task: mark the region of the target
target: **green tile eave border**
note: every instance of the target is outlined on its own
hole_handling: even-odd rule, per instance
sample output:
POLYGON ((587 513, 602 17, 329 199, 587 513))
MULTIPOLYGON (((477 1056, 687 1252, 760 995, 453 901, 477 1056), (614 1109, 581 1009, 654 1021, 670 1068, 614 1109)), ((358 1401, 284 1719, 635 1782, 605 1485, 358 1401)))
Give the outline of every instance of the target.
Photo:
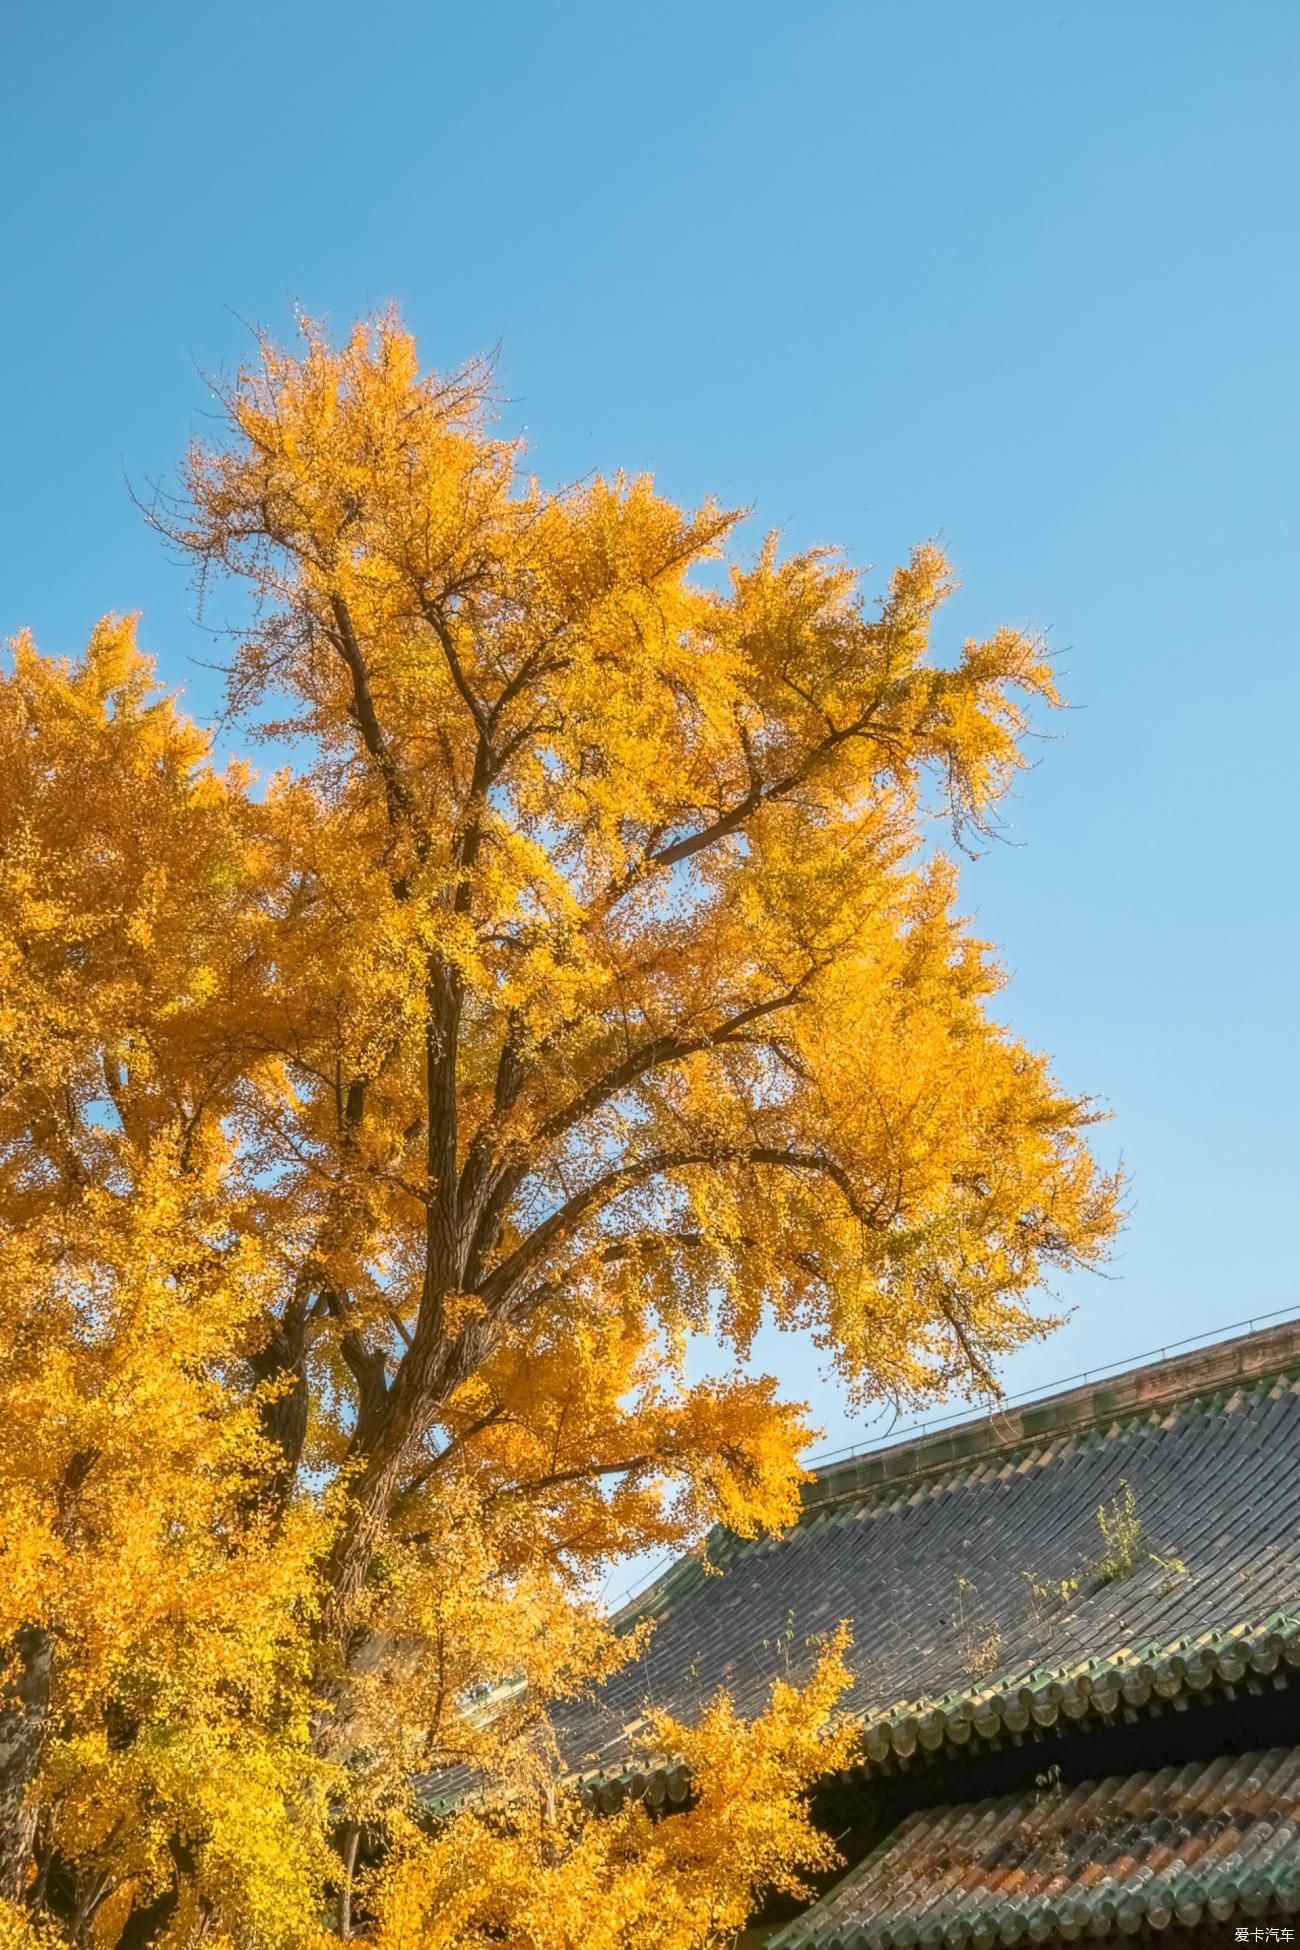
POLYGON ((1289 1672, 1300 1669, 1300 1615, 1277 1610, 1261 1621, 1235 1623, 1163 1643, 1154 1641, 1059 1667, 1008 1674, 975 1688, 927 1700, 905 1702, 863 1718, 860 1769, 868 1773, 893 1771, 895 1764, 951 1747, 1044 1731, 1063 1721, 1097 1724, 1121 1716, 1138 1717, 1156 1702, 1170 1703, 1276 1677, 1285 1685, 1289 1672))

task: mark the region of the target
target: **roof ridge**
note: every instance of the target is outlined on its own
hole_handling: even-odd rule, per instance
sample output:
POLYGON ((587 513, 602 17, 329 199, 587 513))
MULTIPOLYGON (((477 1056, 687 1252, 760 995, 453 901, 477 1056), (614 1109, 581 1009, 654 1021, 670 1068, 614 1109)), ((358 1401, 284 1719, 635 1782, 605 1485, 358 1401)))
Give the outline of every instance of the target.
POLYGON ((980 1462, 997 1458, 1003 1466, 1023 1460, 1027 1452, 1091 1432, 1101 1434, 1170 1410, 1204 1404, 1208 1412, 1221 1412, 1237 1390, 1252 1396, 1263 1384, 1300 1373, 1300 1320, 1293 1320, 1180 1355, 1142 1364, 1107 1379, 1036 1398, 1015 1409, 992 1407, 953 1426, 821 1466, 803 1486, 801 1522, 889 1487, 895 1491, 964 1472, 980 1462))

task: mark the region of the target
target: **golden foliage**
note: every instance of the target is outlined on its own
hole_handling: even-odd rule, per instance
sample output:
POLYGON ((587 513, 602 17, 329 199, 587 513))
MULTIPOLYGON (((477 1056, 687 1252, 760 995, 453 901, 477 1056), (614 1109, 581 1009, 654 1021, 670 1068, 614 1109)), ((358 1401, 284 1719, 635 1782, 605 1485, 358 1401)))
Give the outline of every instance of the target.
POLYGON ((311 325, 294 353, 268 343, 228 390, 226 438, 191 450, 182 499, 158 519, 206 578, 247 577, 259 617, 230 670, 239 720, 294 740, 295 766, 259 787, 158 691, 129 619, 108 617, 75 663, 18 640, 0 682, 0 1636, 0 1929, 18 1942, 324 1946, 346 1929, 384 1945, 584 1942, 597 1900, 609 1944, 724 1944, 755 1896, 824 1862, 804 1793, 839 1752, 836 1647, 747 1726, 724 1699, 653 1739, 691 1764, 696 1798, 682 1815, 587 1817, 569 1791, 548 1715, 632 1655, 591 1594, 630 1551, 690 1546, 714 1522, 748 1536, 794 1515, 808 1426, 745 1361, 763 1318, 812 1337, 858 1398, 915 1402, 988 1381, 996 1358, 1046 1326, 1032 1302, 1050 1269, 1097 1261, 1115 1225, 1116 1189, 1086 1150, 1091 1111, 990 1013, 1000 973, 955 911, 957 871, 935 834, 985 826, 1018 767, 1029 707, 1056 697, 1039 644, 1005 629, 938 663, 929 632, 952 579, 937 548, 920 547, 869 615, 854 574, 826 549, 781 559, 774 541, 718 579, 738 518, 712 504, 682 511, 640 477, 545 492, 489 424, 487 372, 428 378, 397 320, 383 316, 335 348, 311 325), (470 1768, 481 1796, 438 1825, 416 1818, 418 1772, 470 1768), (686 1354, 706 1331, 735 1356, 731 1375, 691 1385, 686 1354))
POLYGON ((430 1839, 408 1828, 396 1837, 393 1852, 368 1889, 380 1949, 460 1950, 506 1942, 520 1950, 580 1950, 593 1940, 593 1915, 599 1915, 599 1940, 614 1950, 652 1950, 660 1944, 701 1945, 730 1942, 747 1921, 761 1889, 808 1894, 807 1874, 836 1864, 835 1847, 807 1821, 805 1794, 826 1769, 846 1764, 852 1750, 849 1729, 830 1726, 834 1706, 848 1680, 842 1631, 821 1656, 803 1689, 777 1682, 767 1711, 749 1723, 739 1720, 724 1696, 713 1702, 693 1725, 654 1715, 648 1733, 656 1748, 684 1756, 700 1791, 683 1813, 656 1821, 639 1800, 606 1817, 583 1820, 571 1796, 556 1806, 538 1802, 527 1814, 462 1812, 430 1839))

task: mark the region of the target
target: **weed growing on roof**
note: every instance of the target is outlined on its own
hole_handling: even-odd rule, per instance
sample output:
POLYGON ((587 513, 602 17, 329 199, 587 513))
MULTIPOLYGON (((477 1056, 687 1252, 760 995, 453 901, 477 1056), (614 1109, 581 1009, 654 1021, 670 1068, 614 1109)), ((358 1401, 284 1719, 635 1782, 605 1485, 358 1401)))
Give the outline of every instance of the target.
POLYGON ((994 1671, 997 1665, 1002 1642, 1001 1632, 996 1628, 979 1639, 968 1639, 963 1648, 963 1666, 969 1677, 976 1680, 985 1678, 994 1671))
MULTIPOLYGON (((773 1651, 781 1661, 788 1680, 791 1671, 790 1650, 795 1638, 795 1612, 791 1608, 788 1612, 784 1629, 772 1640, 765 1638, 760 1642, 764 1651, 773 1651)), ((809 1639, 804 1642, 811 1645, 815 1640, 809 1639)))
POLYGON ((1032 1605, 1036 1620, 1041 1621, 1041 1617, 1049 1610, 1067 1606, 1078 1591, 1081 1583, 1081 1574, 1077 1572, 1059 1580, 1041 1579, 1034 1572, 1027 1571, 1020 1574, 1029 1584, 1032 1605))
POLYGON ((1160 1553, 1151 1547, 1132 1486, 1122 1478, 1118 1492, 1109 1505, 1098 1506, 1097 1518, 1103 1545, 1102 1553, 1093 1566, 1094 1574, 1102 1585, 1127 1579, 1145 1560, 1154 1565, 1162 1574, 1156 1593, 1163 1596, 1187 1570, 1186 1562, 1176 1555, 1160 1553))
POLYGON ((1108 1505, 1098 1506, 1097 1517, 1103 1548, 1095 1567, 1096 1576, 1102 1584, 1122 1581, 1130 1577, 1144 1556, 1155 1556, 1145 1549, 1145 1531, 1132 1486, 1121 1478, 1119 1492, 1108 1505))
POLYGON ((967 1619, 965 1608, 967 1594, 978 1598, 978 1590, 970 1579, 958 1573, 956 1577, 958 1625, 958 1645, 962 1668, 969 1678, 978 1679, 986 1677, 996 1666, 1003 1635, 997 1625, 981 1633, 975 1619, 967 1619))
POLYGON ((1163 1572, 1155 1593, 1160 1596, 1166 1595, 1175 1585, 1179 1577, 1186 1575, 1187 1569, 1185 1561, 1175 1555, 1166 1556, 1154 1552, 1150 1553, 1151 1561, 1163 1572))
POLYGON ((1099 1555, 1076 1568, 1071 1574, 1059 1580, 1045 1578, 1030 1570, 1021 1573, 1029 1588, 1032 1620, 1036 1628, 1043 1627, 1052 1613, 1069 1605, 1086 1583, 1095 1589, 1127 1579, 1147 1561, 1161 1573, 1155 1595, 1164 1596, 1187 1571, 1186 1562, 1176 1555, 1162 1553, 1152 1548, 1139 1510, 1135 1492, 1126 1479, 1121 1479, 1116 1496, 1098 1507, 1097 1520, 1102 1546, 1099 1555))

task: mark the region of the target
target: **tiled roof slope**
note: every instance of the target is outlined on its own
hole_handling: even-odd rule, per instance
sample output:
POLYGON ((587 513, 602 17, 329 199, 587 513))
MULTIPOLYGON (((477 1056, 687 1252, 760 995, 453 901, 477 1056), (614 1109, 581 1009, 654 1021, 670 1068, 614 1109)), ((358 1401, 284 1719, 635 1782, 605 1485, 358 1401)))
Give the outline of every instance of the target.
POLYGON ((909 1950, 909 1946, 987 1947, 1048 1938, 1101 1937, 1300 1910, 1300 1748, 1275 1750, 1084 1784, 1066 1793, 1047 1790, 914 1814, 830 1894, 772 1941, 771 1950, 909 1950))
POLYGON ((678 1566, 628 1613, 658 1620, 644 1652, 591 1700, 565 1709, 557 1726, 568 1762, 584 1778, 625 1768, 648 1703, 689 1718, 720 1685, 730 1688, 742 1712, 760 1711, 775 1677, 805 1672, 814 1657, 812 1642, 845 1618, 853 1624, 851 1711, 863 1722, 866 1765, 891 1768, 915 1753, 1052 1724, 1141 1711, 1152 1698, 1173 1698, 1300 1662, 1300 1323, 1289 1323, 1079 1390, 824 1470, 810 1486, 801 1522, 781 1537, 749 1544, 715 1537, 710 1551, 722 1574, 709 1577, 690 1559, 678 1566), (1145 1535, 1130 1574, 1103 1584, 1095 1571, 1102 1544, 1096 1512, 1130 1485, 1145 1535))

